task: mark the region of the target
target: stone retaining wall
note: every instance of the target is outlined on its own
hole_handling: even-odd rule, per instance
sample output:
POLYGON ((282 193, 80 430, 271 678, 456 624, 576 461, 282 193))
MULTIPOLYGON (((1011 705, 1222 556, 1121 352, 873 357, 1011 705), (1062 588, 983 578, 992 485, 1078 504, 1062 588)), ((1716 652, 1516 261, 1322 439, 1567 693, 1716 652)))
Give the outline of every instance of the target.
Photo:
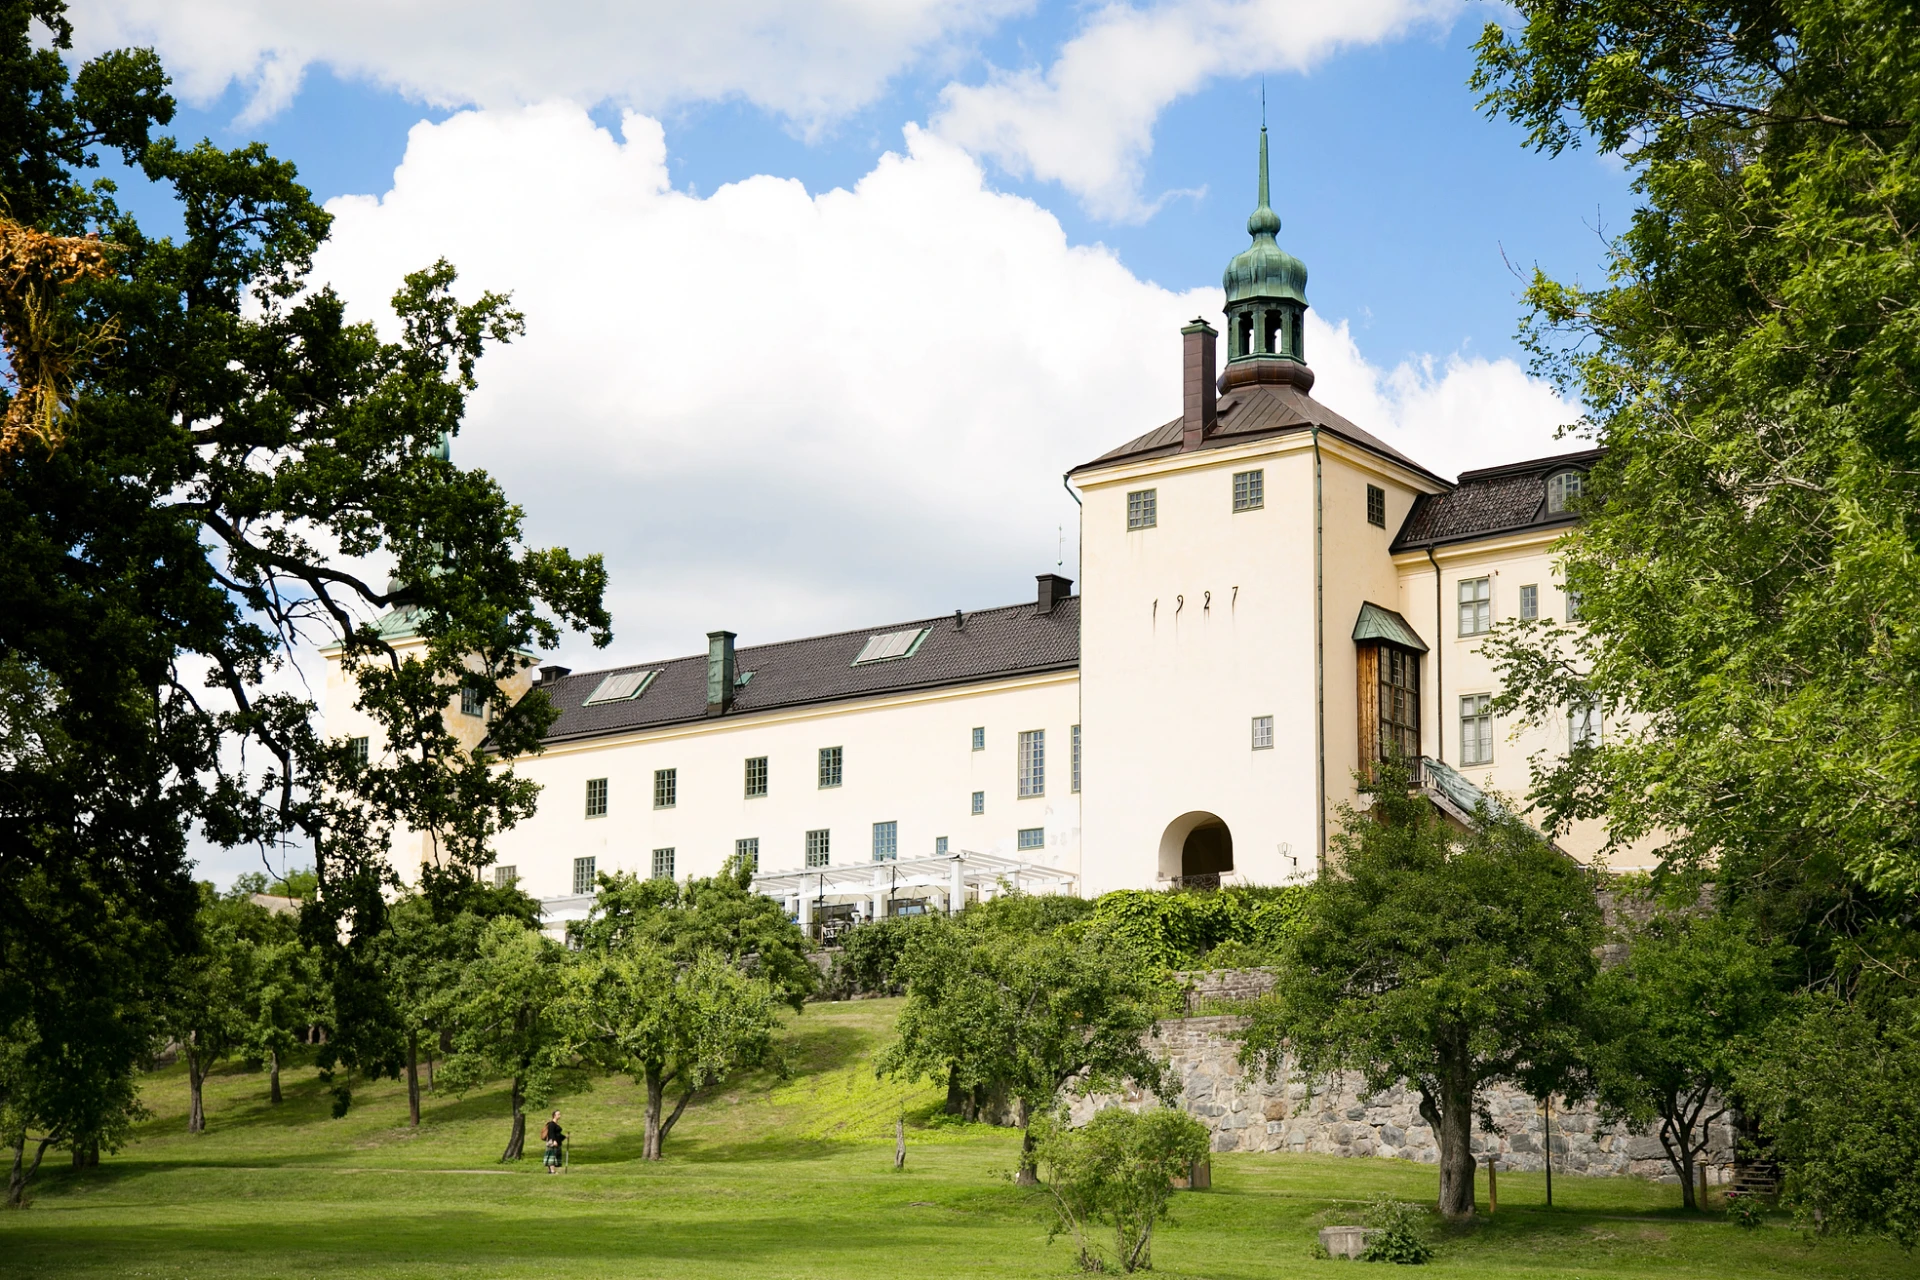
MULTIPOLYGON (((1357 1094, 1358 1077, 1343 1077, 1309 1097, 1307 1087, 1288 1078, 1270 1083, 1250 1074, 1239 1064, 1237 1032, 1244 1020, 1234 1016, 1192 1016, 1159 1023, 1156 1040, 1182 1087, 1180 1106, 1212 1130, 1214 1152, 1294 1151, 1347 1156, 1376 1156, 1437 1163, 1436 1135, 1418 1113, 1418 1094, 1400 1086, 1363 1101, 1357 1094)), ((1554 1172, 1591 1175, 1634 1174, 1669 1182, 1675 1178, 1657 1136, 1603 1131, 1591 1101, 1564 1109, 1556 1098, 1550 1133, 1554 1172)), ((1496 1132, 1482 1133, 1476 1120, 1472 1151, 1483 1166, 1491 1153, 1500 1170, 1540 1171, 1543 1167, 1542 1117, 1536 1102, 1512 1087, 1497 1087, 1489 1094, 1496 1132)), ((1732 1173, 1733 1135, 1729 1125, 1716 1124, 1706 1156, 1710 1183, 1722 1184, 1732 1173)), ((1133 1094, 1080 1099, 1073 1104, 1073 1122, 1082 1124, 1104 1105, 1148 1106, 1150 1099, 1133 1094)))

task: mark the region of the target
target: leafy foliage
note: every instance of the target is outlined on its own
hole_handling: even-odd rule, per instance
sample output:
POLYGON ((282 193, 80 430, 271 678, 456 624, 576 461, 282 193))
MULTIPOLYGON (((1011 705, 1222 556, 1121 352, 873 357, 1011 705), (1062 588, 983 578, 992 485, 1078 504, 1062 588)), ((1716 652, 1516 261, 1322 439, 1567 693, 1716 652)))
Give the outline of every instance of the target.
POLYGON ((1383 1192, 1371 1197, 1364 1221, 1370 1231, 1360 1260, 1405 1265, 1422 1265, 1432 1260, 1433 1250, 1427 1236, 1427 1213, 1421 1206, 1395 1199, 1383 1192))
MULTIPOLYGON (((1506 690, 1495 709, 1547 721, 1582 703, 1604 708, 1614 729, 1605 742, 1539 766, 1536 797, 1553 821, 1604 817, 1617 841, 1656 841, 1669 867, 1711 868, 1728 904, 1764 942, 1786 945, 1800 987, 1851 1005, 1854 1016, 1814 1015, 1812 1043, 1840 1052, 1866 1034, 1898 1078, 1919 1071, 1903 1037, 1920 958, 1920 720, 1914 713, 1920 644, 1920 435, 1914 410, 1920 360, 1920 30, 1910 6, 1885 0, 1815 0, 1730 4, 1628 0, 1519 0, 1520 24, 1483 35, 1476 81, 1488 110, 1523 125, 1535 145, 1554 151, 1589 141, 1626 159, 1641 205, 1612 246, 1610 277, 1591 288, 1534 276, 1525 335, 1542 369, 1590 407, 1586 430, 1607 451, 1590 476, 1580 525, 1562 542, 1564 577, 1582 596, 1582 627, 1508 626, 1489 645, 1506 690)), ((1820 1189, 1823 1222, 1911 1237, 1897 1207, 1912 1200, 1920 1166, 1908 1161, 1905 1189, 1893 1194, 1884 1152, 1903 1146, 1901 1111, 1878 1112, 1879 1136, 1820 1151, 1813 1136, 1840 1137, 1840 1119, 1795 1128, 1788 1195, 1820 1189)), ((1762 1044, 1795 1060, 1796 1039, 1768 1037, 1762 1044)))
POLYGON ((1235 886, 1211 892, 1123 890, 1108 893, 1096 900, 1088 927, 1123 940, 1141 954, 1168 968, 1186 968, 1204 963, 1215 966, 1213 952, 1220 951, 1218 961, 1238 968, 1271 963, 1298 916, 1302 887, 1270 888, 1235 886))
POLYGON ((549 1096, 556 1066, 563 1057, 567 1040, 557 1008, 568 953, 557 943, 509 915, 486 921, 479 931, 475 952, 450 1000, 453 1051, 444 1064, 441 1078, 457 1093, 502 1076, 510 1081, 511 1128, 502 1161, 520 1159, 524 1148, 526 1105, 538 1105, 549 1096))
POLYGON ((1175 1178, 1187 1176, 1195 1163, 1207 1157, 1210 1138, 1207 1128, 1177 1109, 1153 1108, 1139 1113, 1111 1106, 1097 1113, 1088 1124, 1074 1129, 1061 1118, 1045 1114, 1034 1118, 1037 1158, 1046 1170, 1045 1187, 1056 1212, 1049 1239, 1063 1232, 1071 1234, 1082 1270, 1105 1270, 1104 1261, 1087 1233, 1090 1226, 1105 1225, 1113 1231, 1113 1257, 1123 1272, 1151 1269, 1151 1243, 1154 1226, 1167 1218, 1175 1178))
POLYGON ((1408 795, 1403 767, 1383 766, 1367 813, 1343 806, 1330 860, 1336 870, 1308 887, 1296 927, 1287 935, 1273 991, 1256 1002, 1243 1038, 1242 1061, 1274 1078, 1289 1072, 1312 1082, 1340 1071, 1357 1071, 1371 1093, 1405 1080, 1420 1095, 1419 1113, 1433 1127, 1440 1150, 1440 1208, 1450 1218, 1473 1214, 1470 1124, 1486 1084, 1514 1080, 1538 1096, 1563 1091, 1577 1078, 1600 919, 1589 874, 1505 812, 1484 812, 1474 831, 1457 835, 1419 794, 1408 795))

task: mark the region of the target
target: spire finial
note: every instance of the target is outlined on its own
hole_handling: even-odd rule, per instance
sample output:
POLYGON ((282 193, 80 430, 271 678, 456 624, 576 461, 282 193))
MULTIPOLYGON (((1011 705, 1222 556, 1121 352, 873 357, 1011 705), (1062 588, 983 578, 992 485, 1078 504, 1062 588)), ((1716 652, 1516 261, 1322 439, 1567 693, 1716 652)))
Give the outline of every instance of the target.
POLYGON ((1248 222, 1248 234, 1258 237, 1262 235, 1271 236, 1279 231, 1281 224, 1279 217, 1271 208, 1269 178, 1269 149, 1267 128, 1263 122, 1259 142, 1258 203, 1248 222))

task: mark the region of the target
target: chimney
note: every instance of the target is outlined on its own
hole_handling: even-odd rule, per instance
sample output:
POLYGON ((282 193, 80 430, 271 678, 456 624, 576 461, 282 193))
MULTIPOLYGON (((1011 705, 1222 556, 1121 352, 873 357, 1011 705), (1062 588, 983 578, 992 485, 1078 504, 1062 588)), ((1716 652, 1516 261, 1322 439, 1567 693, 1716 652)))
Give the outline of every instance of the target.
POLYGON ((1059 602, 1070 597, 1072 581, 1061 576, 1049 573, 1037 575, 1038 590, 1037 615, 1049 615, 1059 602))
POLYGON ((540 684, 544 686, 554 683, 561 678, 570 674, 570 668, 558 665, 547 665, 539 667, 540 684))
POLYGON ((1182 452, 1198 449, 1204 439, 1214 431, 1217 421, 1216 332, 1203 318, 1197 317, 1183 328, 1183 385, 1182 452))
POLYGON ((724 715, 732 706, 735 694, 735 633, 723 630, 709 633, 707 700, 707 716, 724 715))

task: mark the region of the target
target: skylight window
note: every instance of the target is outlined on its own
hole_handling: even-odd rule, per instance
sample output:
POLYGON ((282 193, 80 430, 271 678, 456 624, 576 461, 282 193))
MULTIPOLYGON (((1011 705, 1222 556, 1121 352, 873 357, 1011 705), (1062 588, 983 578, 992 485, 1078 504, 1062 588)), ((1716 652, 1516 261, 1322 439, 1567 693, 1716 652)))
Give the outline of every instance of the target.
POLYGON ((930 632, 931 628, 924 627, 877 635, 870 637, 852 665, 856 666, 912 656, 930 632))
POLYGON ((582 705, 587 706, 630 700, 640 695, 656 675, 657 671, 640 671, 610 675, 604 678, 584 701, 582 705))

